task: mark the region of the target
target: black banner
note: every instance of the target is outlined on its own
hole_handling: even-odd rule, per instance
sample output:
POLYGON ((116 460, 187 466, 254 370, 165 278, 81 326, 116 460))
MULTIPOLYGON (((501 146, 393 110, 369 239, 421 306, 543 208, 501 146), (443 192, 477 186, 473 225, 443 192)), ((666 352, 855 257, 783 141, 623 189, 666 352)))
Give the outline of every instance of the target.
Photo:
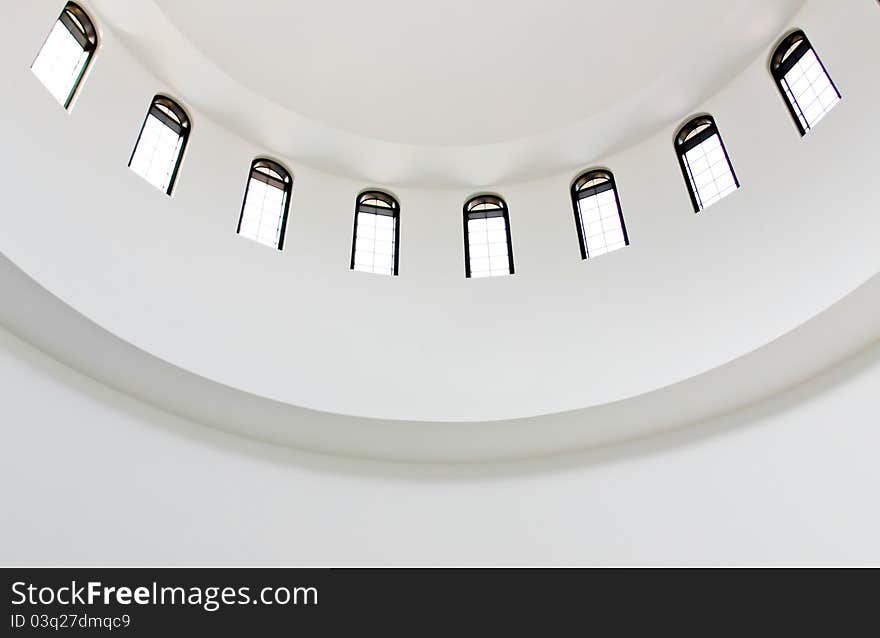
POLYGON ((334 635, 342 629, 412 635, 445 631, 457 636, 505 628, 545 635, 570 634, 613 628, 612 634, 640 631, 699 629, 710 635, 721 629, 763 633, 772 627, 789 631, 799 623, 815 630, 825 618, 834 633, 862 627, 861 619, 876 623, 870 616, 877 600, 872 586, 863 587, 868 572, 832 570, 456 569, 138 569, 4 569, 7 614, 2 635, 71 634, 160 636, 203 635, 207 632, 237 633, 306 631, 310 635, 334 635), (835 602, 845 605, 845 613, 835 614, 835 602))

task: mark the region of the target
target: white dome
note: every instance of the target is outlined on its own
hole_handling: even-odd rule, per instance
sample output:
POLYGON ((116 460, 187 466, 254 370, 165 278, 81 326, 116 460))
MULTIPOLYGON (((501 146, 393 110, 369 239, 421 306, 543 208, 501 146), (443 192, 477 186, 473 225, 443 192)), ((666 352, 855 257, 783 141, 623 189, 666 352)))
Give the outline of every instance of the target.
POLYGON ((787 27, 802 1, 711 3, 689 0, 661 3, 557 1, 535 5, 486 0, 432 4, 390 0, 377 3, 274 1, 262 0, 246 5, 227 0, 210 3, 157 1, 130 3, 94 0, 95 8, 143 63, 204 113, 262 147, 322 170, 367 181, 429 187, 474 187, 548 176, 592 162, 676 122, 758 56, 787 27))
MULTIPOLYGON (((5 123, 0 172, 5 198, 0 213, 0 387, 4 388, 0 481, 17 485, 6 505, 7 563, 446 564, 851 562, 877 556, 876 465, 880 326, 880 202, 877 195, 878 5, 830 0, 510 3, 202 2, 82 0, 98 31, 93 63, 75 59, 70 77, 87 68, 68 109, 63 84, 43 85, 51 64, 30 66, 58 15, 43 2, 7 3, 14 27, 0 41, 1 119, 5 123), (770 61, 778 42, 802 28, 835 84, 828 102, 798 115, 770 61), (590 255, 583 211, 573 197, 586 170, 607 177, 598 220, 626 220, 590 255), (356 204, 364 193, 374 216, 372 273, 355 270, 356 204), (262 199, 254 210, 283 226, 242 225, 253 178, 262 199), (488 254, 484 280, 467 276, 466 257, 477 246, 488 254), (676 139, 681 126, 696 116, 716 125, 676 139), (486 198, 483 218, 468 219, 464 207, 473 197, 486 198), (728 173, 695 169, 711 152, 728 173), (394 260, 375 260, 380 242, 394 242, 394 260), (485 246, 469 241, 470 221, 485 234, 485 246)), ((803 98, 816 77, 788 89, 803 98)))
MULTIPOLYGON (((471 188, 418 188, 324 173, 295 156, 277 156, 293 173, 293 187, 283 252, 246 241, 235 233, 247 169, 268 148, 233 133, 211 113, 241 104, 226 97, 202 105, 215 78, 210 72, 192 86, 168 85, 140 64, 186 50, 134 47, 137 37, 124 30, 126 17, 152 11, 95 1, 102 39, 96 60, 70 116, 56 106, 22 66, 7 62, 23 97, 3 107, 20 125, 7 133, 18 154, 6 158, 5 176, 16 184, 11 210, 32 210, 6 219, 3 252, 23 272, 109 333, 189 375, 265 403, 268 410, 306 409, 339 416, 339 432, 328 426, 315 436, 300 417, 289 428, 252 421, 238 427, 280 441, 354 454, 420 458, 472 458, 538 454, 617 440, 668 427, 754 398, 761 388, 782 387, 794 379, 752 355, 807 325, 880 272, 875 238, 879 230, 870 163, 839 162, 875 135, 873 127, 852 126, 872 119, 877 89, 872 70, 862 63, 876 45, 867 26, 825 19, 833 4, 817 2, 771 28, 750 65, 705 102, 684 105, 675 121, 637 143, 594 161, 614 171, 630 242, 626 249, 585 261, 580 258, 569 190, 578 168, 538 180, 490 186, 506 200, 516 275, 482 281, 463 277, 462 208, 471 188), (852 94, 807 138, 800 138, 768 71, 768 54, 793 24, 809 31, 845 95, 852 94), (696 112, 713 113, 742 187, 695 217, 671 142, 679 121, 696 112), (172 199, 138 179, 125 165, 150 98, 163 92, 183 102, 193 126, 172 199), (400 202, 399 276, 387 278, 349 270, 354 197, 368 188, 384 188, 400 202), (715 398, 698 408, 671 403, 670 397, 715 377, 715 385, 698 386, 715 398), (387 434, 365 440, 350 433, 377 419, 387 434), (55 188, 43 189, 46 154, 53 158, 55 188), (738 361, 738 382, 714 374, 738 361), (503 433, 513 419, 522 433, 512 440, 503 433), (422 443, 435 434, 438 440, 428 451, 422 443), (41 193, 37 210, 28 193, 41 193), (834 246, 847 246, 842 260, 834 246)), ((316 47, 330 45, 311 36, 287 43, 277 25, 241 20, 223 2, 197 21, 193 3, 167 4, 165 11, 209 55, 219 41, 233 42, 225 56, 256 40, 259 28, 274 45, 243 53, 237 63, 264 68, 269 58, 291 57, 292 82, 280 82, 278 99, 293 103, 306 56, 327 73, 329 94, 346 84, 316 47)), ((733 34, 730 10, 693 8, 704 3, 686 3, 687 19, 666 19, 677 44, 659 46, 659 33, 643 43, 665 63, 687 68, 687 33, 703 43, 708 20, 733 34)), ((34 7, 11 42, 21 51, 45 29, 45 12, 34 7)), ((383 21, 400 33, 411 13, 365 16, 355 10, 339 24, 342 34, 358 16, 373 30, 383 21)), ((614 89, 585 103, 585 114, 624 88, 607 64, 595 77, 614 89)), ((505 19, 546 38, 558 7, 526 25, 516 11, 505 19)), ((644 17, 623 6, 605 17, 644 30, 644 17)), ((355 117, 357 99, 328 110, 326 119, 355 117)), ((407 136, 408 122, 396 117, 385 125, 390 136, 407 136)), ((640 49, 649 70, 658 62, 639 44, 625 50, 623 65, 640 49)), ((179 57, 173 68, 190 73, 208 61, 179 57)), ((472 21, 488 21, 496 5, 476 4, 472 21)), ((824 362, 825 350, 808 342, 802 356, 824 362)), ((219 58, 216 64, 244 82, 245 70, 219 58)), ((468 117, 464 100, 441 127, 468 117)), ((324 30, 332 7, 308 14, 324 30)), ((704 56, 728 64, 749 51, 704 56)), ((464 89, 470 75, 445 81, 448 91, 464 89)), ((275 85, 256 72, 250 82, 267 92, 275 85)), ((720 75, 691 88, 693 96, 722 81, 720 75)), ((549 43, 540 64, 561 65, 549 43)), ((411 79, 421 93, 440 78, 411 79)), ((420 56, 436 56, 437 41, 427 40, 420 56)), ((510 64, 522 67, 528 50, 510 54, 510 64)), ((278 3, 279 17, 299 5, 278 3)), ((387 52, 364 64, 385 64, 387 52)), ((265 124, 252 112, 254 131, 265 124)))

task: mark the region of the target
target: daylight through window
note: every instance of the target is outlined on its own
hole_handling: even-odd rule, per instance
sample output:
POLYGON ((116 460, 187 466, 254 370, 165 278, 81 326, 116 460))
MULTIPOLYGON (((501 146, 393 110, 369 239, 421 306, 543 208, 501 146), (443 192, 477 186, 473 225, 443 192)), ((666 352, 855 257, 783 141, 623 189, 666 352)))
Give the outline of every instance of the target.
POLYGON ((840 100, 841 96, 803 31, 796 31, 785 38, 777 48, 771 59, 771 72, 785 100, 791 115, 803 136, 816 125, 840 100))
POLYGON ((32 71, 59 103, 67 109, 71 106, 74 97, 97 47, 97 34, 92 22, 83 9, 74 3, 68 3, 55 23, 32 66, 32 71))
POLYGON ((474 278, 514 274, 507 204, 500 198, 493 195, 481 195, 468 200, 464 208, 466 277, 474 278))
POLYGON ((247 185, 238 227, 238 234, 268 246, 282 250, 283 246, 292 184, 292 179, 288 171, 278 163, 267 159, 257 159, 252 164, 247 185))
POLYGON ((595 257, 627 246, 629 241, 613 175, 608 170, 590 170, 580 176, 572 186, 572 195, 582 258, 595 257))
POLYGON ((129 164, 132 170, 159 189, 171 195, 191 128, 189 119, 182 107, 171 99, 163 96, 155 96, 143 125, 129 164))
POLYGON ((358 196, 356 203, 351 264, 351 269, 361 271, 390 275, 398 275, 399 225, 400 208, 396 199, 386 193, 378 191, 368 191, 358 196))
POLYGON ((691 197, 695 212, 701 211, 739 188, 739 184, 714 120, 711 116, 703 115, 692 119, 679 130, 675 143, 680 163, 691 197))

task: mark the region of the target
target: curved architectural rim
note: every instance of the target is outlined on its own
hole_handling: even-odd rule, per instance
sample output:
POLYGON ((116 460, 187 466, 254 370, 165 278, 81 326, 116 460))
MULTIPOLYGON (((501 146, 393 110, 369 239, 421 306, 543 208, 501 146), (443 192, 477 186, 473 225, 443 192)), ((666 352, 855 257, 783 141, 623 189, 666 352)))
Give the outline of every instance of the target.
POLYGON ((0 325, 60 361, 110 387, 195 422, 247 437, 308 452, 371 460, 420 463, 477 463, 513 461, 576 453, 674 431, 761 401, 802 383, 870 346, 880 338, 876 317, 880 315, 880 275, 875 276, 833 306, 767 346, 699 376, 631 399, 569 412, 502 421, 453 423, 380 420, 321 412, 262 398, 209 380, 176 367, 129 344, 95 324, 48 292, 5 257, 0 256, 0 278, 6 301, 0 308, 0 325), (838 334, 838 340, 828 340, 827 334, 838 334))
POLYGON ((733 73, 725 72, 723 81, 709 75, 699 78, 683 78, 672 68, 669 75, 634 91, 626 101, 595 113, 586 113, 582 121, 517 139, 474 145, 424 146, 374 138, 330 126, 296 112, 244 86, 210 59, 175 26, 154 1, 125 6, 106 0, 89 0, 90 9, 98 14, 107 36, 136 54, 140 62, 201 111, 230 130, 263 146, 269 154, 290 158, 303 165, 333 174, 371 183, 405 187, 479 189, 483 187, 547 177, 562 173, 574 172, 604 156, 618 152, 667 127, 716 92, 730 79, 754 61, 790 23, 805 1, 775 8, 748 32, 749 45, 740 50, 733 73))

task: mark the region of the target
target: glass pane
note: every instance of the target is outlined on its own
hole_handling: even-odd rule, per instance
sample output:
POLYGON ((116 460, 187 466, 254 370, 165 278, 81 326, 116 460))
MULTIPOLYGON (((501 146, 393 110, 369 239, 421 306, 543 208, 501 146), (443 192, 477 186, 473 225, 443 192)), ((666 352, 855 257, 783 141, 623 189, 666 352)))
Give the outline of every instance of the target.
POLYGON ((696 196, 701 211, 737 189, 737 187, 732 168, 725 155, 717 132, 684 155, 684 160, 691 186, 696 196))
POLYGON ((506 228, 506 223, 503 217, 469 219, 467 224, 468 232, 469 265, 471 277, 477 278, 482 277, 506 275, 510 275, 509 250, 506 228))
POLYGON ((397 221, 395 217, 364 212, 357 212, 354 254, 354 269, 361 271, 387 275, 394 275, 394 264, 397 247, 395 238, 397 221))
POLYGON ((130 164, 132 170, 159 189, 167 192, 182 149, 183 138, 163 123, 153 115, 148 115, 130 164))
POLYGON ((32 66, 32 71, 59 103, 66 106, 74 91, 78 80, 88 60, 89 55, 59 19, 55 24, 32 66))
POLYGON ((578 200, 579 218, 585 243, 585 251, 588 257, 595 257, 622 248, 626 245, 621 220, 619 213, 616 191, 613 189, 578 200))
POLYGON ((786 97, 792 106, 804 130, 808 131, 820 121, 839 102, 840 98, 830 79, 813 50, 809 49, 785 75, 782 82, 786 97))
POLYGON ((267 246, 278 248, 281 238, 282 226, 284 219, 286 193, 281 189, 265 183, 260 180, 250 178, 247 193, 243 208, 239 234, 267 246))

